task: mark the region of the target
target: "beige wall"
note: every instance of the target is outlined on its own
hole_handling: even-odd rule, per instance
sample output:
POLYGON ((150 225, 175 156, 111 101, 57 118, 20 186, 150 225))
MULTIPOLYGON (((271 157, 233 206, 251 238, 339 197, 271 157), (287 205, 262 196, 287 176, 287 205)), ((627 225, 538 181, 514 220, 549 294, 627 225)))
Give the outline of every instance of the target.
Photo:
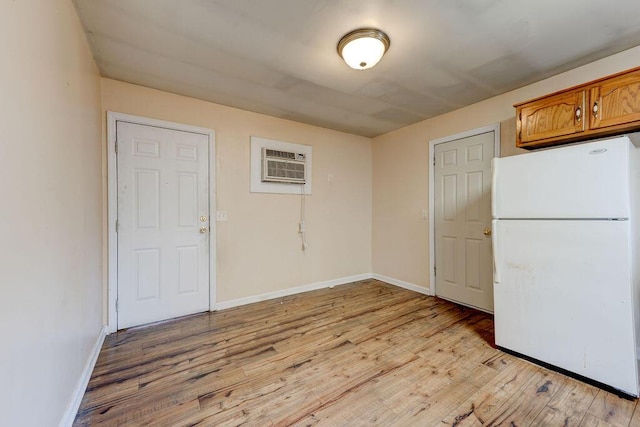
POLYGON ((223 302, 304 285, 371 272, 371 139, 249 112, 108 79, 102 79, 103 110, 125 113, 210 128, 216 132, 216 148, 217 210, 227 211, 228 222, 217 222, 217 301, 223 302), (313 194, 306 197, 306 218, 309 248, 303 253, 298 228, 301 200, 299 195, 250 194, 250 136, 255 136, 313 146, 313 194), (334 183, 328 183, 328 174, 334 175, 334 183))
POLYGON ((421 219, 421 210, 428 208, 428 145, 430 140, 451 135, 495 123, 501 123, 501 156, 511 155, 526 151, 515 148, 515 112, 513 104, 543 95, 620 71, 638 66, 640 46, 632 49, 559 75, 438 117, 421 122, 375 138, 373 144, 373 272, 428 288, 429 282, 428 221, 421 219))
POLYGON ((100 80, 73 5, 69 0, 41 0, 37 1, 3 1, 0 6, 0 50, 2 54, 0 74, 0 262, 0 426, 53 426, 60 422, 102 326, 102 242, 100 80))

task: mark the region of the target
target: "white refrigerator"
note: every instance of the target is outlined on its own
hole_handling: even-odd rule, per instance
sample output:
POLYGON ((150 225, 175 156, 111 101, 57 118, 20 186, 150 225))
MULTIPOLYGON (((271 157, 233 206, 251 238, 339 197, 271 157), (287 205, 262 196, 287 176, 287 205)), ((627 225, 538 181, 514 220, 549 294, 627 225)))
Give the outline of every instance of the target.
POLYGON ((640 152, 626 136, 498 159, 493 162, 492 191, 495 339, 496 345, 611 387, 629 395, 638 396, 639 388, 637 346, 640 342, 640 285, 638 271, 638 244, 640 235, 636 205, 640 198, 640 152))

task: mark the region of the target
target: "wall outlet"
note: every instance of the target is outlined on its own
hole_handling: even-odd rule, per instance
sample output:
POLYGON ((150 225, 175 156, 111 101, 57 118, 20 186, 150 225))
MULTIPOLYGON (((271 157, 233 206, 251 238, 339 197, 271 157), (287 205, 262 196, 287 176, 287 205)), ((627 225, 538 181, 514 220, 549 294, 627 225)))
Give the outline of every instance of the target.
POLYGON ((227 212, 225 211, 217 211, 216 214, 216 221, 218 222, 227 221, 228 219, 227 212))
POLYGON ((421 213, 421 218, 425 220, 428 219, 428 210, 422 210, 421 213))

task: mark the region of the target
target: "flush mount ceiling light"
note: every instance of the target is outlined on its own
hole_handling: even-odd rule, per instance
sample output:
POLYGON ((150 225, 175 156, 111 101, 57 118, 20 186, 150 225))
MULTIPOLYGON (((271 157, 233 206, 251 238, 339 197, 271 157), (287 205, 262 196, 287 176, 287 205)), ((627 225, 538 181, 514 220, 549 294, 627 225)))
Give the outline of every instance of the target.
POLYGON ((350 67, 357 70, 362 70, 371 68, 377 64, 388 49, 390 44, 390 40, 388 36, 380 30, 372 28, 361 28, 353 31, 343 36, 339 42, 337 48, 339 54, 350 67))

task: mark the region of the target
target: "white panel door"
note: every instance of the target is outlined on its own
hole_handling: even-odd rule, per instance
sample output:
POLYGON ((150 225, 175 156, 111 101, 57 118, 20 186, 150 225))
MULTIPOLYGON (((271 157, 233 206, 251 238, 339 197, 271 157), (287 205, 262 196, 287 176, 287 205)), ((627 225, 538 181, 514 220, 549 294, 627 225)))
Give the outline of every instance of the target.
POLYGON ((440 297, 489 311, 493 311, 492 266, 492 257, 490 233, 491 221, 491 205, 490 201, 491 181, 491 160, 494 155, 494 131, 435 145, 434 174, 436 295, 440 297))
POLYGON ((494 220, 496 273, 495 278, 495 340, 498 345, 606 384, 634 395, 638 395, 638 381, 634 340, 633 288, 631 274, 630 221, 550 220, 494 220))
POLYGON ((118 329, 129 327, 208 310, 209 306, 209 165, 208 139, 206 135, 118 121, 117 125, 118 227, 118 329))

